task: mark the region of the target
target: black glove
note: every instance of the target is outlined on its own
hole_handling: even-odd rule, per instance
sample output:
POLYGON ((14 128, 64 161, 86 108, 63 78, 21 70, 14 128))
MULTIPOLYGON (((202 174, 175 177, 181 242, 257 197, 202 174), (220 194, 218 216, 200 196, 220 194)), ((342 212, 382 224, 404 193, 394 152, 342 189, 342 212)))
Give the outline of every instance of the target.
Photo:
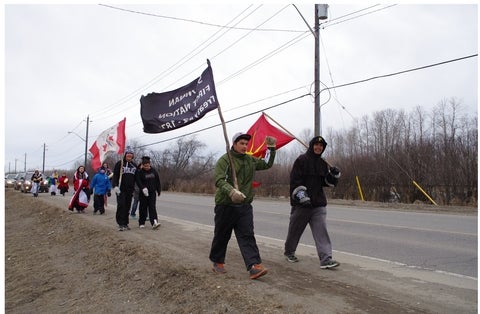
POLYGON ((300 206, 306 208, 311 208, 312 206, 310 199, 309 199, 305 201, 301 203, 300 202, 300 206))
POLYGON ((111 197, 111 191, 108 191, 107 194, 108 197, 111 197))
POLYGON ((296 188, 295 188, 292 193, 292 197, 296 203, 300 205, 302 207, 311 207, 311 201, 307 193, 307 188, 304 186, 300 186, 296 188))
POLYGON ((336 167, 331 167, 330 170, 330 172, 333 176, 338 178, 340 175, 340 169, 336 167))

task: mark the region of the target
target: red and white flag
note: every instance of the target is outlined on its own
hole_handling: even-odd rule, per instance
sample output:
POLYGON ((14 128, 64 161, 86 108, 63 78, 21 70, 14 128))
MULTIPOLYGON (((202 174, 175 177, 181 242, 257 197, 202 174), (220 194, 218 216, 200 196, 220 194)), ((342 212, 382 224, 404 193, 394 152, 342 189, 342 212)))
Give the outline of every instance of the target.
POLYGON ((93 154, 92 163, 92 168, 96 171, 101 165, 104 160, 107 153, 110 152, 116 152, 117 154, 121 154, 124 152, 126 139, 125 134, 125 128, 126 118, 125 118, 117 124, 102 132, 89 150, 93 154))

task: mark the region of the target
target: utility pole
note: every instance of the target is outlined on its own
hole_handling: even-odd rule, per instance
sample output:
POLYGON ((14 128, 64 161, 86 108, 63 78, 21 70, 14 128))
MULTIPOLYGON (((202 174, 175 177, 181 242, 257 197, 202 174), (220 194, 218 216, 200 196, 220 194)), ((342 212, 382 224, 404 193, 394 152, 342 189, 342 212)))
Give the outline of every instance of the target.
POLYGON ((42 170, 42 174, 44 174, 45 170, 45 155, 46 145, 44 142, 43 149, 43 159, 42 170))
POLYGON ((88 140, 89 122, 89 115, 87 115, 86 126, 85 146, 85 154, 84 158, 85 158, 84 165, 85 169, 87 167, 87 163, 88 145, 88 140))
POLYGON ((314 28, 315 36, 315 62, 314 97, 315 102, 314 107, 314 135, 316 136, 321 135, 322 130, 321 125, 321 117, 320 94, 320 36, 319 32, 320 20, 324 20, 328 18, 328 4, 315 4, 315 24, 314 28))

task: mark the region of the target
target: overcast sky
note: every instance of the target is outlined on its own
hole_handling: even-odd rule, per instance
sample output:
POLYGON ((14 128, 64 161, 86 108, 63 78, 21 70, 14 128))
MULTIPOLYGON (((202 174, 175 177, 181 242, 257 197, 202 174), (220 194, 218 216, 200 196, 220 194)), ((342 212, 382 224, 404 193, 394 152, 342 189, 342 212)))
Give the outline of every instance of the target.
MULTIPOLYGON (((206 58, 210 59, 216 84, 217 95, 226 121, 246 116, 226 125, 229 138, 238 131, 246 131, 260 115, 252 113, 271 107, 265 112, 297 136, 305 129, 314 129, 313 96, 304 96, 313 92, 314 68, 314 38, 296 8, 288 4, 205 4, 115 5, 30 5, 8 4, 4 6, 5 26, 5 149, 4 171, 24 170, 25 155, 27 169, 42 169, 45 143, 45 169, 69 169, 84 158, 86 118, 90 118, 88 144, 89 148, 100 133, 126 117, 126 141, 137 141, 151 149, 160 150, 173 143, 169 139, 220 124, 218 112, 211 112, 198 122, 170 132, 157 134, 144 134, 140 114, 140 97, 151 92, 162 92, 175 89, 192 81, 207 67, 206 58)), ((350 5, 330 4, 328 18, 321 27, 321 80, 327 87, 336 86, 478 54, 478 8, 476 4, 464 5, 382 5, 366 4, 350 5)), ((384 109, 403 109, 408 111, 417 106, 430 110, 443 100, 454 97, 461 101, 465 113, 476 115, 478 99, 478 56, 421 70, 343 87, 321 94, 322 134, 332 128, 337 130, 350 128, 355 120, 384 109)), ((209 151, 223 153, 225 148, 221 126, 197 133, 197 139, 206 143, 209 151)), ((297 8, 312 28, 314 24, 314 4, 298 4, 297 8)))

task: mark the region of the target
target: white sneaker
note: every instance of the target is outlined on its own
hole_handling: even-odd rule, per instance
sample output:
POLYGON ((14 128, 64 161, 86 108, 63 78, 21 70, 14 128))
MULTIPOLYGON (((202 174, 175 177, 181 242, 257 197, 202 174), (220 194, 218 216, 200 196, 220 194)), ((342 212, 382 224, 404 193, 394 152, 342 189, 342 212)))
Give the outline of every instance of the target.
POLYGON ((139 228, 141 228, 141 229, 146 227, 144 226, 146 225, 140 225, 139 228))
POLYGON ((160 223, 156 222, 155 222, 152 227, 154 230, 159 228, 161 225, 160 223))

